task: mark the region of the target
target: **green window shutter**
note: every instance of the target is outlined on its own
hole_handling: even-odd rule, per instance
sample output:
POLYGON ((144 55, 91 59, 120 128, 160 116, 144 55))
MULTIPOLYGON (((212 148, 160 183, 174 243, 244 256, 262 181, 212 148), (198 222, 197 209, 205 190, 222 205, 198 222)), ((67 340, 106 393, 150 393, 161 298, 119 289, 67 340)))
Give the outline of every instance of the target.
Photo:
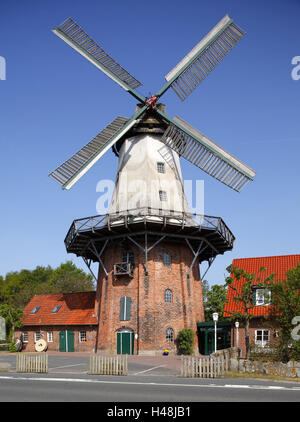
POLYGON ((130 320, 131 314, 131 297, 121 297, 120 300, 120 321, 126 321, 130 320))
POLYGON ((125 320, 130 320, 131 314, 131 297, 126 297, 125 300, 125 305, 126 303, 125 310, 125 320))
POLYGON ((124 321, 125 320, 124 316, 125 317, 124 313, 125 307, 125 297, 121 297, 120 300, 120 321, 124 321))

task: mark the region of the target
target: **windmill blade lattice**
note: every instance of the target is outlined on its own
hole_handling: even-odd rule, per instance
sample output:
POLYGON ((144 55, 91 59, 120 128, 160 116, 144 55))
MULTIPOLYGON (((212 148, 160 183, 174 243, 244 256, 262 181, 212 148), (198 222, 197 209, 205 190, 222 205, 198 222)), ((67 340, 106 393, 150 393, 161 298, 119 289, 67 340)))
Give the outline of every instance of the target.
POLYGON ((189 53, 185 56, 165 78, 168 82, 160 92, 160 96, 170 85, 182 101, 186 99, 208 75, 225 57, 243 36, 246 33, 241 29, 226 15, 189 53))
POLYGON ((131 92, 134 96, 140 100, 144 100, 145 99, 134 90, 142 84, 134 77, 122 67, 103 50, 75 21, 69 18, 52 31, 96 66, 127 91, 131 92))
MULTIPOLYGON (((210 175, 238 192, 255 176, 255 171, 236 158, 200 132, 178 117, 171 119, 159 107, 157 101, 171 86, 182 101, 185 99, 220 62, 245 34, 233 21, 227 14, 175 67, 166 77, 167 82, 156 95, 146 98, 135 90, 142 84, 109 56, 75 21, 69 18, 52 31, 142 103, 131 119, 118 117, 90 142, 55 170, 49 175, 65 189, 70 189, 99 159, 111 147, 136 125, 139 125, 154 113, 164 121, 162 128, 165 131, 161 141, 180 155, 210 175)), ((168 163, 172 159, 162 151, 161 155, 168 163)))
POLYGON ((61 165, 55 170, 48 175, 57 182, 65 189, 69 189, 106 151, 111 145, 109 142, 124 126, 130 120, 123 117, 118 117, 86 145, 61 165))
POLYGON ((165 132, 161 140, 165 144, 174 150, 180 155, 205 172, 239 193, 249 180, 253 180, 255 173, 252 169, 226 151, 214 142, 180 118, 175 117, 165 132))

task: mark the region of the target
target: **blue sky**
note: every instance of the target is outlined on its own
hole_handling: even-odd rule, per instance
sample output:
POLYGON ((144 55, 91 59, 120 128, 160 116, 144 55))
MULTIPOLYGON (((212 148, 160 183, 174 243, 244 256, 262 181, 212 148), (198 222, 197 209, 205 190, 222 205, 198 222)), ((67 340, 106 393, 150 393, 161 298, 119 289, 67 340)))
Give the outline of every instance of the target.
POLYGON ((163 97, 169 116, 178 115, 257 171, 256 179, 238 194, 183 160, 182 167, 184 179, 205 180, 205 214, 222 217, 237 238, 234 249, 217 258, 206 276, 211 285, 223 283, 226 266, 235 258, 299 253, 300 226, 299 222, 300 82, 292 79, 292 58, 300 55, 300 1, 223 1, 126 1, 32 1, 2 0, 0 23, 0 55, 6 59, 6 80, 0 80, 1 205, 0 210, 0 274, 41 265, 57 266, 68 259, 85 269, 82 260, 66 253, 63 241, 70 225, 74 219, 96 214, 96 203, 100 193, 96 191, 97 182, 102 179, 114 180, 117 162, 113 152, 109 152, 69 191, 64 191, 46 175, 89 141, 118 115, 131 117, 137 101, 52 33, 52 29, 70 15, 117 61, 144 84, 138 89, 145 95, 154 94, 164 83, 164 77, 201 38, 227 13, 248 33, 225 59, 183 103, 170 89, 163 97))

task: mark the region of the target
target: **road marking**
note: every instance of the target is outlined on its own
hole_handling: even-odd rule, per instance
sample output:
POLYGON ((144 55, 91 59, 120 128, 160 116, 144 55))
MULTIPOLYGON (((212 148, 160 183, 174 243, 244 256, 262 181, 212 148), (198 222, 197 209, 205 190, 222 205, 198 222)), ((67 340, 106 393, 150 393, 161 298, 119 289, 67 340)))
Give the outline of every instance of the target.
POLYGON ((134 375, 142 374, 143 373, 154 370, 155 369, 162 367, 164 367, 167 365, 162 365, 154 367, 153 367, 149 369, 135 373, 134 375))
POLYGON ((72 367, 76 366, 85 365, 85 363, 82 363, 78 364, 68 365, 62 366, 51 368, 48 369, 50 370, 59 369, 63 368, 72 367))
POLYGON ((62 378, 40 377, 27 377, 5 376, 0 376, 0 380, 2 379, 40 381, 64 382, 87 383, 110 384, 133 385, 158 386, 175 387, 210 388, 238 388, 261 389, 266 390, 279 389, 285 391, 291 391, 300 392, 300 387, 269 386, 252 385, 234 384, 227 384, 223 385, 213 384, 192 384, 170 383, 141 382, 121 381, 114 381, 94 379, 78 378, 62 378))

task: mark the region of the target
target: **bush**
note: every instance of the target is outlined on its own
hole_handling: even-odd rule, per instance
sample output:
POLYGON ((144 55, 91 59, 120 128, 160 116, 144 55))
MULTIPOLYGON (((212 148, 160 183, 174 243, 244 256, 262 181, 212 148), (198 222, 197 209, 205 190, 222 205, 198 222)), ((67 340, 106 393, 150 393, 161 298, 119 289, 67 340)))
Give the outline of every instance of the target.
POLYGON ((9 351, 10 353, 14 353, 17 352, 17 348, 15 344, 16 343, 10 343, 9 347, 9 351))
POLYGON ((185 355, 189 355, 193 353, 194 345, 194 334, 192 329, 182 329, 178 334, 177 340, 178 342, 179 352, 185 355))

